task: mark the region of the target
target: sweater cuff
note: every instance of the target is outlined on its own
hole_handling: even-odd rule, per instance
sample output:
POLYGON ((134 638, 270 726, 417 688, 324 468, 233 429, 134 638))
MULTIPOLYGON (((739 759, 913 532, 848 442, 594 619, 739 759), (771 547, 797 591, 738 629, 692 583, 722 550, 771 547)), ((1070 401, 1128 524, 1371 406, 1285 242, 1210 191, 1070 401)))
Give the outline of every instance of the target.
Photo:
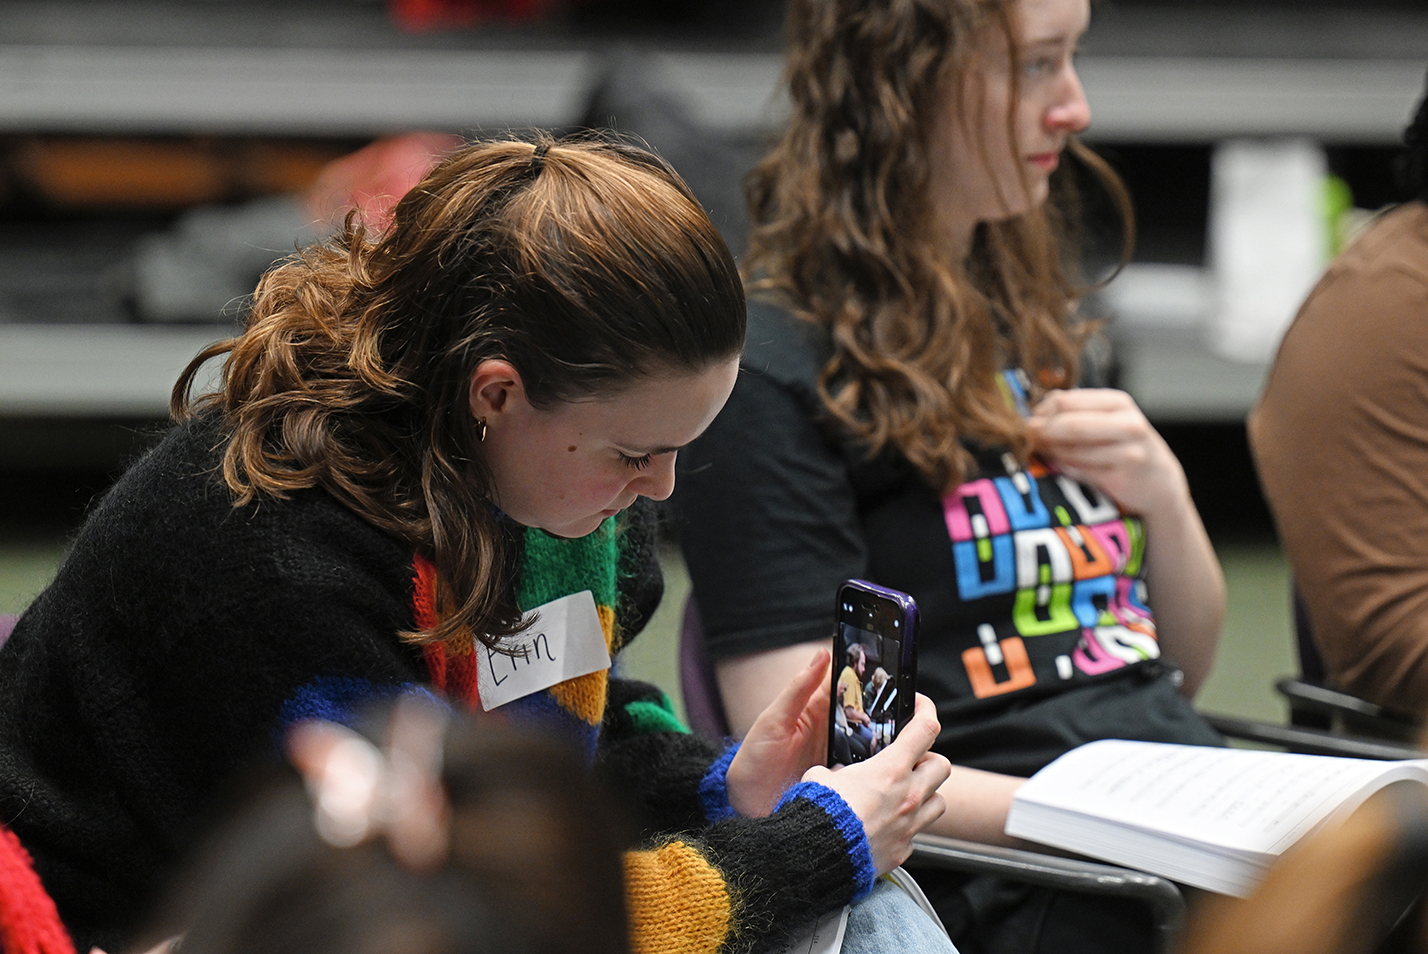
POLYGON ((727 773, 732 762, 739 750, 739 743, 734 743, 709 767, 699 786, 699 797, 707 820, 711 823, 735 817, 739 813, 730 805, 727 788, 727 773))
POLYGON ((807 800, 822 809, 828 816, 848 847, 849 858, 853 866, 856 889, 853 902, 861 900, 871 893, 877 877, 863 823, 837 791, 815 782, 800 782, 786 791, 775 807, 775 812, 797 799, 807 800))

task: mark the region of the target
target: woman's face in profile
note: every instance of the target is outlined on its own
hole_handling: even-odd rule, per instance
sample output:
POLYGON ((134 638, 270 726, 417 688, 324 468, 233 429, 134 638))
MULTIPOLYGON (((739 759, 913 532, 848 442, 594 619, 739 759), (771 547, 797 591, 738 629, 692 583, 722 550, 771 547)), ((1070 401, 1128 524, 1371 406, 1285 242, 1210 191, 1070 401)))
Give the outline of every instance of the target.
POLYGON ((1089 0, 1012 0, 1016 38, 1015 57, 1002 30, 993 24, 984 28, 959 84, 954 77, 947 80, 929 138, 930 192, 943 227, 968 236, 978 223, 1015 217, 1043 203, 1049 194, 1049 179, 1069 138, 1090 126, 1090 110, 1073 62, 1077 46, 1090 21, 1089 0), (1017 97, 1013 104, 1013 69, 1017 69, 1017 97))
POLYGON ((592 532, 607 518, 630 506, 640 495, 662 501, 673 491, 676 451, 703 433, 727 400, 739 369, 736 356, 700 372, 671 373, 643 378, 612 393, 538 409, 527 400, 518 375, 506 361, 484 361, 473 376, 470 400, 473 415, 487 423, 486 438, 479 447, 494 480, 496 505, 516 522, 564 537, 582 537, 592 532))

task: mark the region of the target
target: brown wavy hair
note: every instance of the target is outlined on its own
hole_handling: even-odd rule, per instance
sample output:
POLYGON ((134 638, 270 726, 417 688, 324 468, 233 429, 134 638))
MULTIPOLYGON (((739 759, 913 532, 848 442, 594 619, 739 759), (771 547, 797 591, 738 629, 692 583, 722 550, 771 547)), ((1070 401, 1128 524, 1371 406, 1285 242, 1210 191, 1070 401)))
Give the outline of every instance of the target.
MULTIPOLYGON (((1024 423, 1002 394, 997 379, 1002 368, 1017 365, 1028 372, 1036 392, 1074 383, 1088 326, 1074 319, 1073 300, 1083 291, 1071 249, 1078 202, 1068 175, 1059 171, 1053 180, 1053 200, 1021 216, 978 226, 968 262, 956 262, 937 244, 929 195, 929 144, 926 136, 950 82, 957 103, 974 46, 989 28, 1002 31, 1018 77, 1013 0, 791 0, 788 16, 789 53, 785 75, 791 98, 791 118, 781 139, 745 182, 753 227, 744 272, 752 292, 828 329, 835 350, 820 379, 820 393, 832 419, 876 454, 890 447, 903 455, 939 491, 963 481, 972 462, 964 442, 1010 447, 1024 457, 1027 443, 1024 423)), ((1069 151, 1107 190, 1125 225, 1124 263, 1133 239, 1133 220, 1127 191, 1104 162, 1074 140, 1069 151)))
POLYGON ((432 632, 403 634, 414 641, 442 641, 459 650, 473 637, 492 647, 521 628, 512 593, 512 532, 496 511, 468 400, 469 376, 483 359, 504 358, 520 372, 528 399, 539 408, 616 389, 647 375, 701 371, 740 352, 746 323, 742 287, 728 249, 683 181, 663 160, 634 145, 598 136, 578 139, 482 142, 456 150, 398 202, 388 229, 374 236, 351 215, 337 237, 291 256, 262 277, 242 337, 215 344, 195 357, 175 386, 170 408, 177 419, 205 411, 220 412, 227 430, 221 472, 238 505, 321 486, 362 518, 397 537, 435 564, 441 622, 432 632), (226 353, 220 389, 192 399, 194 378, 206 360, 226 353))

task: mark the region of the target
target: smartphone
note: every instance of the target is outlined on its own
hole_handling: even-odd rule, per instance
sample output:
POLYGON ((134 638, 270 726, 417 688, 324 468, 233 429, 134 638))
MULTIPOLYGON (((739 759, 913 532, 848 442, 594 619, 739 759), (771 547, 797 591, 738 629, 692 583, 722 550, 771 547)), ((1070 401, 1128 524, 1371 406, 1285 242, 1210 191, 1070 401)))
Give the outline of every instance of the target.
POLYGON ((829 727, 828 765, 852 764, 870 757, 891 742, 913 714, 915 701, 917 606, 911 595, 856 579, 846 581, 838 588, 829 727))

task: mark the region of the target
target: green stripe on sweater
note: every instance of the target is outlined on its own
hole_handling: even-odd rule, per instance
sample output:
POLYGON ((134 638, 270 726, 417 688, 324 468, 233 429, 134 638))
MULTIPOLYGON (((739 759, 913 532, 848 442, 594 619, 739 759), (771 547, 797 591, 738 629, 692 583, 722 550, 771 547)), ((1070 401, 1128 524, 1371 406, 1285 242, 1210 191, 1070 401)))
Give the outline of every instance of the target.
POLYGON ((525 550, 517 598, 523 613, 564 596, 590 589, 598 605, 614 608, 618 600, 617 575, 619 550, 615 516, 607 519, 593 532, 585 537, 570 539, 555 537, 541 530, 527 529, 524 536, 525 550))
POLYGON ((690 730, 683 724, 673 710, 673 706, 667 695, 663 695, 662 704, 644 700, 627 703, 624 708, 631 720, 633 731, 638 734, 653 732, 673 732, 689 734, 690 730))

